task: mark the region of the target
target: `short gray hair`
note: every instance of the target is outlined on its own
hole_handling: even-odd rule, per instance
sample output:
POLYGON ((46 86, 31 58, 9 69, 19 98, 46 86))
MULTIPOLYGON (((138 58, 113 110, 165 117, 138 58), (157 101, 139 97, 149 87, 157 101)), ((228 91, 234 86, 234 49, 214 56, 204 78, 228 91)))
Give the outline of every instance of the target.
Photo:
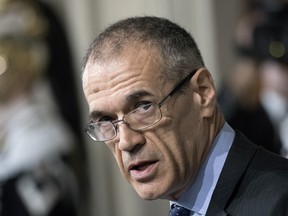
POLYGON ((159 52, 160 56, 159 56, 164 66, 163 70, 165 74, 166 79, 181 79, 193 70, 204 67, 204 62, 196 43, 190 33, 178 25, 164 18, 149 16, 144 16, 142 17, 133 17, 121 20, 110 26, 99 35, 90 45, 83 62, 83 69, 85 68, 88 62, 91 63, 111 58, 121 54, 125 46, 129 46, 131 42, 143 44, 149 49, 155 49, 159 52))

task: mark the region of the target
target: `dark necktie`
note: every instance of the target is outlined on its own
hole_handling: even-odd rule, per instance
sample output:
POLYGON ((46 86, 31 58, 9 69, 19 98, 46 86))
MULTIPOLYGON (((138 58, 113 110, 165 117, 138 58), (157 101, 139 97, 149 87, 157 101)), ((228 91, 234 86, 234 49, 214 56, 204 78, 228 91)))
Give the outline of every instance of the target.
POLYGON ((169 216, 190 216, 191 212, 191 211, 183 207, 179 206, 175 204, 172 204, 171 209, 169 213, 169 216))

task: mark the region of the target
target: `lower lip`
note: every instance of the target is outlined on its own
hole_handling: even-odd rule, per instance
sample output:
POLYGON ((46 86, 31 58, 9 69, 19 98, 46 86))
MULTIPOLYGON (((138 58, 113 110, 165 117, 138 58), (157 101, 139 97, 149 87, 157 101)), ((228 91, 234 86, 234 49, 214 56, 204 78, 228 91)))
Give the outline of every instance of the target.
POLYGON ((137 181, 146 181, 152 178, 152 177, 156 170, 156 167, 158 163, 156 162, 154 163, 153 163, 149 165, 142 170, 130 170, 130 174, 132 177, 133 178, 137 181))

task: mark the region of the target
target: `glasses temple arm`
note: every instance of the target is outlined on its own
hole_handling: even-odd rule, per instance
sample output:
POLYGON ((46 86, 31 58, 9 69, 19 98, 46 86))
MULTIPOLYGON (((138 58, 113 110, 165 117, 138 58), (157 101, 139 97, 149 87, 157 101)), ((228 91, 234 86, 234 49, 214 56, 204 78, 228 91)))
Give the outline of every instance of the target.
POLYGON ((183 80, 167 95, 163 100, 162 98, 162 102, 161 100, 159 104, 160 108, 170 97, 172 97, 175 93, 176 92, 187 83, 188 83, 193 76, 196 72, 199 69, 195 69, 197 70, 194 70, 183 80))

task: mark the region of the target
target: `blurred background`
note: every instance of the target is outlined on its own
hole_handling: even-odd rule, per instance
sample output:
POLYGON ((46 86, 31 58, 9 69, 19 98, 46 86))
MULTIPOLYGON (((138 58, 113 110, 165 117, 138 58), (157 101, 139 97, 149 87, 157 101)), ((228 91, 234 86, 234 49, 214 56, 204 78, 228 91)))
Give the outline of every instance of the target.
POLYGON ((126 216, 167 215, 170 204, 165 200, 143 201, 122 178, 112 155, 104 145, 94 143, 81 131, 88 118, 88 108, 81 89, 81 62, 90 43, 106 26, 122 18, 139 15, 152 15, 166 17, 179 24, 191 32, 199 46, 207 67, 213 75, 216 84, 220 104, 229 123, 234 127, 242 131, 256 143, 284 157, 288 157, 288 52, 288 23, 287 1, 274 0, 125 0, 120 1, 102 0, 0 0, 0 216, 56 216, 60 215, 81 216, 126 216))

